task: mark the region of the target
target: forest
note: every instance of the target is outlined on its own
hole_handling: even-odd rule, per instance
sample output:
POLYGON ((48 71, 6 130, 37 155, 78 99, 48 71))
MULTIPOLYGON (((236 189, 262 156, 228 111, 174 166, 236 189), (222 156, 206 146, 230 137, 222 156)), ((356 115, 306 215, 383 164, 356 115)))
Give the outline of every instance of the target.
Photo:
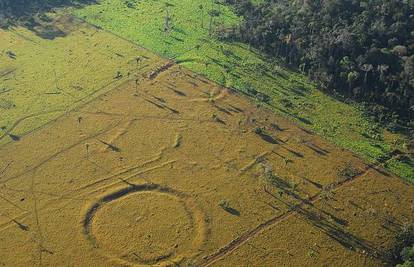
POLYGON ((367 104, 368 110, 381 122, 391 123, 395 128, 398 123, 404 122, 410 129, 414 124, 414 0, 367 0, 363 1, 347 0, 285 0, 259 1, 255 4, 248 0, 227 0, 245 20, 239 31, 233 31, 232 37, 243 41, 269 54, 283 59, 285 63, 296 68, 306 74, 328 93, 352 99, 367 104))

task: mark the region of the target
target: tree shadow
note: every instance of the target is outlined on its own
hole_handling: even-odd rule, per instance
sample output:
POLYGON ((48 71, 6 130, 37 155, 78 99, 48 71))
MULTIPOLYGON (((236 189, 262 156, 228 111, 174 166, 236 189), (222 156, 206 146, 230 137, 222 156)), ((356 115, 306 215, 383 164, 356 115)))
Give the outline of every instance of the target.
POLYGON ((387 251, 381 250, 377 248, 369 241, 349 232, 342 228, 342 226, 346 226, 346 221, 333 216, 323 211, 317 210, 308 210, 304 208, 300 207, 296 207, 296 210, 300 216, 306 222, 319 229, 326 234, 331 238, 336 241, 344 247, 349 250, 362 252, 372 257, 380 260, 384 262, 390 262, 391 256, 387 251), (334 223, 329 221, 333 219, 334 223))
POLYGON ((261 138, 264 141, 271 144, 279 144, 279 143, 276 139, 269 135, 264 133, 258 133, 258 134, 261 138))
POLYGON ((224 210, 232 215, 236 216, 240 216, 241 215, 239 211, 234 208, 230 207, 227 207, 223 208, 224 210))
MULTIPOLYGON (((317 207, 310 200, 301 198, 292 188, 288 182, 279 177, 275 176, 271 179, 271 184, 281 191, 299 202, 294 203, 294 201, 288 200, 284 200, 280 195, 274 194, 265 188, 265 192, 288 207, 290 211, 294 211, 299 215, 298 218, 318 229, 347 249, 353 251, 362 253, 368 256, 379 260, 385 263, 389 263, 393 260, 392 255, 389 251, 377 247, 372 242, 346 230, 348 225, 348 221, 322 209, 317 207)), ((396 228, 400 227, 400 224, 393 218, 384 220, 389 227, 396 228)))
POLYGON ((28 26, 33 25, 34 17, 51 11, 56 8, 69 7, 79 7, 90 4, 95 4, 99 2, 96 0, 64 0, 54 1, 34 0, 30 1, 22 0, 2 0, 0 3, 0 28, 6 29, 11 27, 20 26, 28 26))

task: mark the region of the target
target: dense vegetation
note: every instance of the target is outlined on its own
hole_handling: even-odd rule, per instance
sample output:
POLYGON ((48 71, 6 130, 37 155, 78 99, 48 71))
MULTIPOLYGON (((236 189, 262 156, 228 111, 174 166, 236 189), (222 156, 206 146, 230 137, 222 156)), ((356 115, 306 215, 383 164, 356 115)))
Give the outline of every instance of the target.
POLYGON ((283 58, 287 64, 295 66, 314 80, 325 90, 371 104, 370 108, 380 120, 397 122, 397 116, 410 126, 414 126, 414 0, 366 0, 362 1, 348 0, 272 0, 268 1, 228 0, 227 2, 233 4, 245 20, 240 30, 232 32, 240 39, 270 54, 283 58))
POLYGON ((97 2, 94 0, 0 0, 0 28, 10 27, 10 25, 14 25, 19 22, 24 21, 32 15, 40 12, 48 10, 55 7, 73 5, 78 5, 84 3, 90 3, 97 2))
POLYGON ((408 224, 403 226, 401 230, 397 235, 397 241, 393 254, 394 258, 394 262, 395 262, 397 267, 414 267, 414 224, 408 224))

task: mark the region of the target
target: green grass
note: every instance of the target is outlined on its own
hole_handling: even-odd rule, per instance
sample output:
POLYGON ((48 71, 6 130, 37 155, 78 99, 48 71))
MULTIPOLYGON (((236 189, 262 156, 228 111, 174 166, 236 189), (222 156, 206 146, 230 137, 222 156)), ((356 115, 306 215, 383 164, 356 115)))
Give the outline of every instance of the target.
MULTIPOLYGON (((362 109, 355 105, 341 102, 321 92, 302 75, 270 62, 263 55, 243 44, 221 41, 209 36, 209 18, 207 11, 213 9, 220 10, 221 14, 212 25, 215 30, 238 24, 241 20, 228 7, 201 0, 168 0, 172 28, 167 32, 163 31, 167 9, 164 1, 144 0, 139 1, 129 0, 103 0, 100 4, 92 5, 73 11, 77 15, 87 21, 143 46, 165 57, 173 59, 194 72, 202 74, 222 85, 246 92, 250 88, 267 95, 271 98, 270 106, 277 112, 292 118, 301 125, 313 130, 341 147, 351 150, 370 162, 383 158, 394 148, 404 149, 400 146, 393 146, 394 140, 404 139, 396 135, 389 139, 383 140, 384 130, 364 116, 362 109), (203 6, 203 17, 199 5, 203 6)), ((407 163, 393 159, 383 166, 403 178, 414 180, 414 163, 412 159, 407 163)))
POLYGON ((114 87, 127 78, 127 72, 135 73, 137 66, 133 59, 140 55, 147 55, 155 60, 147 60, 147 64, 158 64, 159 58, 147 51, 103 31, 99 31, 93 27, 80 25, 75 22, 69 23, 66 27, 74 27, 67 36, 51 40, 42 38, 27 29, 19 27, 8 30, 0 30, 0 145, 12 141, 8 133, 16 136, 20 136, 43 125, 49 121, 61 115, 76 106, 82 104, 104 91, 114 87), (118 70, 124 75, 123 79, 114 79, 118 70))

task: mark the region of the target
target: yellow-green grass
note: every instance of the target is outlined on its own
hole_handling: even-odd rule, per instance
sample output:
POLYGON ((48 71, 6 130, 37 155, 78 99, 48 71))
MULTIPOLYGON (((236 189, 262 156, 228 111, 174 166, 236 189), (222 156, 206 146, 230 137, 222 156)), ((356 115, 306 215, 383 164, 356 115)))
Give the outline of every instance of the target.
MULTIPOLYGON (((212 22, 215 31, 238 24, 241 20, 228 7, 200 0, 170 0, 167 8, 165 1, 152 1, 148 0, 138 1, 104 0, 97 4, 88 6, 73 12, 78 16, 92 23, 148 48, 165 57, 173 58, 182 65, 223 85, 247 92, 249 88, 268 95, 271 100, 269 104, 275 110, 293 118, 300 124, 314 131, 340 146, 351 150, 371 162, 387 159, 390 151, 396 148, 404 150, 405 137, 395 134, 393 138, 384 140, 385 130, 364 116, 363 109, 353 104, 346 104, 321 92, 302 75, 272 63, 263 55, 243 44, 218 40, 210 36, 210 18, 207 11, 214 9, 220 10, 221 15, 212 22), (171 18, 169 31, 165 31, 165 22, 167 11, 171 18)), ((393 159, 384 163, 384 167, 400 176, 411 180, 414 176, 414 164, 412 158, 405 161, 393 159)))
POLYGON ((41 126, 66 112, 74 107, 86 102, 95 96, 112 88, 155 64, 160 59, 149 52, 133 44, 67 16, 48 14, 53 20, 53 26, 65 32, 67 36, 47 39, 38 36, 34 32, 22 27, 0 31, 0 145, 9 142, 41 126), (147 58, 137 63, 136 57, 147 58))

